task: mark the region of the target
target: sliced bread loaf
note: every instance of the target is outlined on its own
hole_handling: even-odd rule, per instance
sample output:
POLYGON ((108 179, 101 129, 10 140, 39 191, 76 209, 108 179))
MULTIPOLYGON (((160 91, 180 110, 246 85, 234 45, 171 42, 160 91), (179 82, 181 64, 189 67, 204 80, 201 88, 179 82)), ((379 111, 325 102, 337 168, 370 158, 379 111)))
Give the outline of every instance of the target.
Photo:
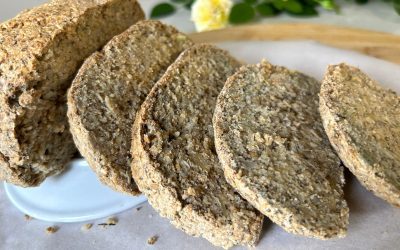
POLYGON ((39 184, 48 176, 58 173, 63 170, 65 164, 72 158, 76 151, 73 141, 68 129, 67 119, 66 92, 76 72, 84 59, 104 45, 113 36, 120 33, 138 20, 143 19, 144 14, 136 0, 58 0, 38 7, 22 13, 16 17, 0 25, 0 117, 0 178, 8 182, 23 186, 34 186, 39 184))
POLYGON ((396 206, 400 207, 400 97, 393 91, 384 88, 357 68, 344 64, 329 66, 322 85, 320 96, 320 111, 325 129, 330 141, 344 163, 365 187, 383 199, 396 206))
POLYGON ((215 245, 227 248, 237 244, 254 245, 258 239, 262 224, 262 215, 236 193, 225 180, 222 169, 215 152, 212 124, 212 116, 217 96, 228 76, 234 73, 239 63, 226 52, 209 45, 197 45, 182 53, 175 63, 170 66, 164 75, 152 90, 138 112, 133 130, 132 152, 133 156, 132 171, 135 180, 139 188, 148 198, 151 205, 162 215, 171 220, 174 225, 191 235, 204 237, 215 245))
POLYGON ((97 174, 103 183, 118 191, 135 195, 139 193, 137 187, 132 178, 131 169, 131 156, 130 152, 131 144, 131 132, 136 112, 153 86, 162 75, 170 64, 174 61, 183 50, 191 46, 192 42, 183 34, 179 32, 174 28, 156 21, 143 21, 134 25, 124 32, 111 40, 102 51, 94 54, 86 60, 73 83, 68 96, 68 115, 72 134, 76 145, 91 167, 97 174))
POLYGON ((343 169, 324 132, 318 109, 318 95, 320 88, 320 83, 314 79, 298 72, 290 71, 283 67, 274 66, 266 62, 255 65, 244 66, 236 74, 229 78, 218 98, 214 118, 216 149, 228 181, 239 193, 264 214, 287 231, 295 234, 322 239, 345 236, 348 221, 348 209, 342 189, 344 184, 343 169))

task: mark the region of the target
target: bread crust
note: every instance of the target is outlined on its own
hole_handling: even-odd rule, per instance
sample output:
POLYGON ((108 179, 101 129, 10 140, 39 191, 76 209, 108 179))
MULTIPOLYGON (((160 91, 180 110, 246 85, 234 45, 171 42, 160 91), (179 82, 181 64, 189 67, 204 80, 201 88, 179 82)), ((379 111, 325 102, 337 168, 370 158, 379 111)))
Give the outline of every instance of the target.
POLYGON ((8 182, 25 187, 38 185, 48 176, 59 173, 76 153, 76 149, 69 131, 66 115, 66 92, 72 81, 73 77, 84 59, 105 44, 110 38, 119 33, 144 16, 143 12, 136 0, 92 0, 86 1, 72 0, 60 1, 48 3, 24 12, 12 19, 0 25, 0 114, 1 118, 0 127, 0 178, 8 182))
POLYGON ((331 143, 338 153, 343 162, 365 187, 379 197, 400 208, 400 97, 393 91, 381 87, 377 82, 355 67, 343 64, 329 66, 322 84, 320 96, 320 110, 325 130, 331 143))
POLYGON ((240 64, 225 52, 210 45, 196 45, 181 54, 151 91, 137 115, 133 129, 132 154, 133 154, 132 169, 133 176, 140 190, 147 196, 150 203, 162 216, 166 217, 178 228, 193 236, 200 236, 205 238, 215 245, 228 248, 238 244, 254 245, 258 240, 262 225, 262 216, 234 191, 224 179, 222 170, 214 150, 212 126, 212 115, 216 98, 226 79, 240 64))
POLYGON ((117 191, 135 195, 141 194, 132 178, 130 163, 131 159, 130 149, 131 145, 131 129, 137 111, 152 87, 165 71, 170 64, 174 62, 181 52, 193 44, 188 37, 171 26, 163 24, 157 21, 141 21, 131 27, 123 33, 112 39, 101 52, 96 53, 86 60, 74 81, 68 93, 68 114, 71 130, 76 146, 103 183, 117 191))
POLYGON ((348 209, 342 190, 344 183, 343 169, 324 132, 318 110, 318 96, 320 84, 314 79, 298 72, 290 71, 283 67, 274 66, 264 61, 260 64, 244 66, 236 73, 228 79, 218 98, 214 115, 214 129, 216 149, 227 180, 239 193, 261 212, 287 231, 295 234, 322 239, 345 236, 348 221, 348 209))

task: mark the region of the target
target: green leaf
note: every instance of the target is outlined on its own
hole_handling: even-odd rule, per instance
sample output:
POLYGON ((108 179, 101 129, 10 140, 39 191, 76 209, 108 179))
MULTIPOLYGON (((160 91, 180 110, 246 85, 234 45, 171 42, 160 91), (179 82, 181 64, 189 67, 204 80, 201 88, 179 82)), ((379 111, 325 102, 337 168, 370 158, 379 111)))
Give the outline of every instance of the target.
POLYGON ((265 3, 258 4, 256 7, 257 12, 261 15, 261 16, 266 17, 274 16, 278 14, 278 10, 275 9, 272 4, 264 2, 265 3))
POLYGON ((196 0, 189 0, 189 2, 188 0, 186 4, 184 4, 184 6, 185 8, 190 10, 192 6, 195 1, 196 0))
POLYGON ((258 0, 243 0, 244 2, 249 4, 253 4, 257 3, 258 0))
POLYGON ((301 2, 305 5, 313 7, 320 5, 314 0, 301 0, 301 2))
POLYGON ((178 3, 185 3, 188 1, 186 0, 170 0, 171 2, 178 3))
POLYGON ((303 8, 303 7, 302 3, 297 0, 273 0, 273 2, 272 3, 275 8, 279 10, 285 10, 291 13, 298 13, 302 12, 303 8))
POLYGON ((246 3, 237 3, 232 7, 229 18, 229 22, 233 24, 240 24, 249 22, 253 20, 255 16, 255 11, 254 9, 250 4, 246 3))
POLYGON ((291 15, 301 17, 307 17, 318 16, 318 13, 315 7, 314 6, 304 5, 303 8, 302 12, 298 13, 287 12, 291 15))
POLYGON ((150 15, 151 18, 158 18, 166 16, 173 14, 176 10, 174 6, 168 3, 160 3, 153 7, 153 8, 150 15))
POLYGON ((395 11, 400 15, 400 0, 393 0, 393 3, 395 11))
POLYGON ((285 2, 282 0, 273 0, 272 3, 275 8, 279 10, 283 10, 285 6, 285 2))
POLYGON ((369 1, 367 0, 356 0, 354 1, 358 4, 365 4, 369 1))
POLYGON ((314 0, 318 3, 325 9, 329 10, 333 10, 337 11, 338 10, 338 6, 335 4, 334 0, 314 0))
POLYGON ((291 13, 301 13, 303 11, 303 7, 301 3, 295 0, 288 0, 284 2, 284 9, 291 13))

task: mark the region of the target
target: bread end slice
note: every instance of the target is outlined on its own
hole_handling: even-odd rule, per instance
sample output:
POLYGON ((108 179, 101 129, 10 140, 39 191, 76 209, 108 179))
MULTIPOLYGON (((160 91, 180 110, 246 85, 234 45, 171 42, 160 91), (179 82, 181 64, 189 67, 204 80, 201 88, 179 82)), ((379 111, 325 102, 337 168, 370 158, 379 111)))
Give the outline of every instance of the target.
POLYGON ((144 13, 136 0, 122 0, 70 1, 52 1, 24 12, 12 19, 0 24, 0 82, 1 86, 0 97, 0 113, 2 118, 0 124, 0 175, 5 181, 25 187, 39 185, 46 177, 62 172, 65 166, 76 155, 76 149, 69 131, 66 113, 66 93, 72 81, 83 60, 99 49, 110 39, 124 30, 138 20, 144 18, 144 13))

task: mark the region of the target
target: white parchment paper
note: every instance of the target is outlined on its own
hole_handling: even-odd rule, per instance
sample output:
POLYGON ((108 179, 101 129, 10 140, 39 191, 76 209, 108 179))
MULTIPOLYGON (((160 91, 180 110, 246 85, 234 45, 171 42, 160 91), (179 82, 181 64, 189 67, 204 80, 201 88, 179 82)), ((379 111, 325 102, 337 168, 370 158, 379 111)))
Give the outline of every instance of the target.
MULTIPOLYGON (((107 219, 95 221, 92 230, 82 232, 81 227, 84 223, 58 224, 59 230, 55 234, 46 235, 45 228, 54 224, 36 220, 26 221, 23 214, 16 209, 6 197, 3 186, 0 184, 0 249, 151 249, 192 249, 217 249, 205 240, 189 236, 170 225, 166 219, 162 218, 146 203, 142 205, 140 210, 133 209, 117 215, 119 221, 117 225, 106 228, 97 225, 107 219), (147 239, 155 234, 159 237, 157 242, 151 246, 147 244, 147 239)), ((400 249, 400 209, 392 207, 363 188, 355 178, 347 170, 346 177, 345 195, 350 207, 350 222, 347 238, 324 241, 291 235, 272 223, 267 218, 260 241, 256 249, 400 249)), ((345 62, 359 67, 384 85, 393 89, 400 93, 400 66, 353 52, 322 46, 314 42, 234 42, 218 44, 227 49, 239 59, 253 64, 264 58, 275 64, 283 65, 293 69, 300 70, 321 80, 327 64, 345 62)), ((243 247, 237 247, 233 249, 247 249, 243 247)))

